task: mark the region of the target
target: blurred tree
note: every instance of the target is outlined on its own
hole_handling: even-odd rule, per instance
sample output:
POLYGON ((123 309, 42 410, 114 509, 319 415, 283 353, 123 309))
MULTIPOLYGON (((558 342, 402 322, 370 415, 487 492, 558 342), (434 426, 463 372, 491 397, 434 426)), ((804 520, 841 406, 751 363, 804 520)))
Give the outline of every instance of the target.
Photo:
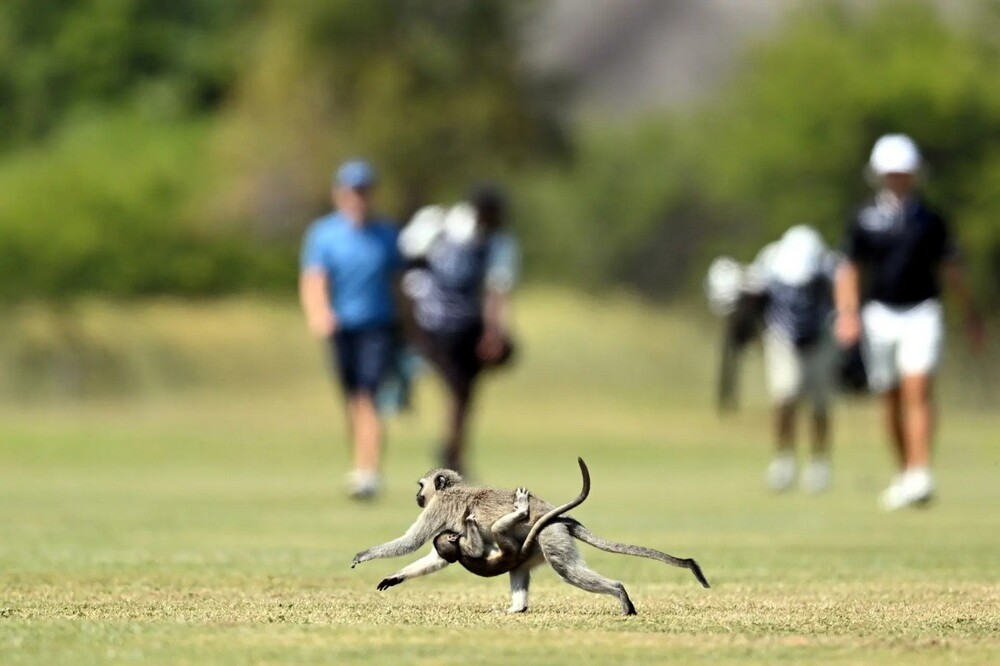
POLYGON ((330 0, 326 2, 273 3, 263 20, 260 38, 246 60, 238 92, 219 140, 226 161, 237 167, 223 194, 223 208, 230 219, 251 219, 268 235, 297 235, 309 218, 328 207, 329 174, 339 161, 354 154, 372 158, 383 174, 382 202, 389 210, 403 214, 432 199, 459 194, 473 179, 498 174, 557 153, 562 141, 557 116, 548 105, 545 83, 533 79, 518 63, 518 22, 529 16, 532 2, 503 0, 456 1, 452 0, 330 0))
POLYGON ((6 0, 0 4, 0 149, 26 144, 51 132, 73 110, 82 107, 120 103, 138 95, 167 113, 214 108, 232 83, 236 63, 233 24, 254 14, 261 0, 172 0, 166 3, 143 0, 6 0))
POLYGON ((161 293, 214 294, 255 287, 292 287, 300 229, 327 205, 328 176, 339 160, 351 154, 368 154, 383 171, 388 208, 401 212, 434 196, 459 192, 473 179, 549 155, 559 136, 554 114, 541 107, 542 89, 519 69, 516 28, 532 2, 424 0, 319 1, 243 0, 54 0, 43 2, 11 0, 0 4, 0 222, 0 302, 36 298, 65 301, 89 293, 123 297, 161 293))

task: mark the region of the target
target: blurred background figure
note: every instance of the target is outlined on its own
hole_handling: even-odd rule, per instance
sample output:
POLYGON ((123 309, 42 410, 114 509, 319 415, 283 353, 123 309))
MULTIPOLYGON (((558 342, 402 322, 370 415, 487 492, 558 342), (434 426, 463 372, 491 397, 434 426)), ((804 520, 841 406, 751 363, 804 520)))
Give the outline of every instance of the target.
POLYGON ((946 221, 923 201, 916 189, 922 161, 917 145, 906 135, 892 134, 881 137, 873 146, 868 167, 877 191, 873 200, 862 207, 848 226, 845 245, 846 261, 838 272, 836 282, 837 336, 845 346, 861 340, 871 389, 884 397, 886 426, 899 470, 878 501, 882 509, 889 511, 929 502, 935 491, 930 469, 932 436, 934 431, 933 378, 938 367, 944 338, 940 280, 942 274, 954 293, 965 319, 967 333, 974 350, 983 343, 983 329, 967 287, 954 240, 946 221))
POLYGON ((793 487, 797 477, 798 467, 795 449, 797 409, 804 401, 811 409, 811 455, 801 479, 803 489, 814 494, 825 490, 831 482, 829 442, 829 405, 835 385, 834 376, 836 349, 829 327, 832 311, 832 281, 834 260, 818 232, 809 226, 799 225, 788 229, 779 241, 764 248, 750 267, 746 287, 749 292, 759 294, 763 300, 765 374, 771 399, 775 407, 774 419, 776 454, 767 471, 767 484, 774 491, 784 491, 793 487))
POLYGON ((764 247, 750 266, 743 266, 730 257, 719 257, 710 264, 705 286, 711 310, 725 319, 719 386, 719 407, 725 409, 735 407, 738 363, 742 350, 755 339, 762 337, 768 392, 775 409, 774 424, 775 457, 767 469, 767 484, 773 491, 786 491, 793 487, 798 477, 798 463, 796 455, 796 419, 799 406, 805 402, 811 409, 811 456, 802 474, 801 485, 806 492, 817 493, 828 488, 832 480, 829 439, 829 404, 836 386, 835 371, 837 352, 829 327, 833 309, 832 282, 835 259, 816 230, 806 225, 797 225, 787 230, 780 240, 764 247))
POLYGON ((720 412, 732 410, 738 406, 738 379, 740 358, 748 345, 759 337, 763 326, 763 308, 765 301, 763 294, 758 291, 751 292, 746 287, 746 267, 730 257, 725 256, 714 259, 707 273, 705 288, 711 312, 724 318, 724 325, 717 386, 717 405, 720 412))
POLYGON ((468 423, 478 377, 484 369, 505 364, 510 358, 513 350, 510 334, 510 296, 517 279, 520 253, 516 239, 506 226, 507 202, 504 193, 496 185, 480 185, 470 193, 469 200, 447 210, 437 206, 427 207, 417 213, 401 234, 400 245, 403 254, 415 263, 404 279, 404 291, 412 298, 418 347, 436 369, 447 387, 450 402, 446 431, 440 454, 442 466, 462 471, 467 467, 466 450, 468 423))
POLYGON ((371 199, 377 181, 373 167, 364 160, 346 161, 336 173, 333 200, 336 210, 314 222, 305 235, 301 253, 300 300, 312 335, 328 342, 336 374, 345 396, 354 451, 354 467, 349 477, 350 495, 360 499, 372 498, 378 492, 382 430, 374 398, 380 383, 388 372, 396 347, 396 315, 393 293, 395 276, 401 262, 397 247, 397 231, 395 225, 372 214, 371 199))

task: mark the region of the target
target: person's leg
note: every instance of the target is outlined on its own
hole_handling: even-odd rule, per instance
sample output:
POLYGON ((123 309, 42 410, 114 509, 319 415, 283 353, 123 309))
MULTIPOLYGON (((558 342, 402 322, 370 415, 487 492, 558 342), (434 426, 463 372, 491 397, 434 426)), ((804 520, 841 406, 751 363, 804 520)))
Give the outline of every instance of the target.
POLYGON ((933 431, 934 412, 932 396, 932 377, 928 374, 904 376, 901 381, 900 396, 905 415, 901 424, 904 435, 904 465, 906 469, 929 467, 931 456, 931 443, 933 431))
POLYGON ((895 386, 883 394, 884 416, 885 426, 888 433, 893 454, 900 472, 904 471, 907 467, 906 436, 904 425, 902 390, 900 386, 895 386))
POLYGON ((835 378, 838 347, 830 340, 825 338, 818 341, 815 348, 811 350, 808 361, 808 384, 807 391, 813 404, 812 423, 812 437, 811 441, 813 458, 829 459, 830 451, 830 407, 835 391, 835 378))
POLYGON ((354 352, 356 369, 354 387, 348 397, 348 408, 353 434, 355 481, 354 494, 359 497, 371 497, 378 492, 383 433, 381 421, 375 402, 377 388, 389 369, 394 351, 394 339, 392 331, 387 328, 377 328, 358 332, 354 352))
POLYGON ((380 464, 380 455, 382 436, 381 424, 372 394, 366 391, 361 391, 351 396, 348 400, 348 407, 353 435, 354 451, 354 468, 359 471, 377 474, 380 464))
POLYGON ((832 468, 830 458, 830 404, 834 390, 837 347, 831 339, 823 337, 806 349, 802 350, 804 369, 803 396, 812 407, 810 422, 811 448, 809 461, 802 474, 801 484, 806 493, 819 493, 828 489, 832 480, 832 468))
POLYGON ((464 453, 466 446, 466 439, 468 422, 472 407, 473 393, 473 386, 471 381, 463 378, 456 382, 449 384, 450 400, 446 438, 442 448, 442 462, 445 467, 464 473, 465 467, 464 453))
POLYGON ((480 369, 474 348, 480 335, 475 331, 451 334, 441 334, 429 333, 425 335, 427 356, 437 368, 447 388, 449 400, 445 437, 441 451, 441 464, 445 467, 461 472, 465 470, 464 456, 468 423, 472 408, 475 384, 480 369))
POLYGON ((895 310, 879 302, 871 302, 862 310, 863 335, 861 348, 871 391, 879 396, 882 402, 882 417, 885 431, 888 435, 891 448, 899 470, 885 490, 880 494, 879 503, 884 510, 898 505, 905 466, 905 438, 901 394, 899 383, 898 348, 904 324, 895 310))
POLYGON ((763 338, 766 376, 770 396, 774 404, 774 431, 775 455, 766 472, 768 486, 775 491, 789 490, 794 484, 797 471, 795 452, 795 434, 797 403, 802 381, 802 371, 801 362, 793 343, 779 332, 767 330, 763 338))
POLYGON ((815 457, 829 457, 829 415, 828 408, 824 406, 815 408, 812 417, 812 455, 815 457))
POLYGON ((776 455, 794 455, 795 444, 796 414, 796 402, 790 401, 779 405, 775 409, 775 431, 776 455))
POLYGON ((902 314, 906 324, 900 339, 897 361, 901 377, 898 395, 901 417, 897 426, 902 433, 901 466, 904 470, 894 502, 885 502, 882 507, 889 510, 926 503, 932 497, 934 490, 930 467, 935 416, 933 401, 933 374, 938 364, 943 336, 942 314, 940 304, 932 300, 923 303, 902 314))

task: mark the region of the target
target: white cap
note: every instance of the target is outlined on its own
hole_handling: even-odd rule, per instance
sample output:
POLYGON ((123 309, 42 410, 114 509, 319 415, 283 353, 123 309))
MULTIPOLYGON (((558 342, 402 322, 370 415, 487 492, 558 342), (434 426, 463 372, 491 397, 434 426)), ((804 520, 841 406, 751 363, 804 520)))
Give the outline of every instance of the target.
POLYGON ((774 279, 791 286, 802 286, 814 278, 823 268, 824 260, 827 250, 822 238, 816 230, 806 225, 796 225, 787 230, 779 241, 769 261, 769 272, 774 279))
POLYGON ((887 134, 878 139, 873 148, 869 163, 870 169, 875 175, 880 176, 890 173, 902 173, 915 174, 921 168, 922 160, 918 147, 909 136, 902 134, 887 134))

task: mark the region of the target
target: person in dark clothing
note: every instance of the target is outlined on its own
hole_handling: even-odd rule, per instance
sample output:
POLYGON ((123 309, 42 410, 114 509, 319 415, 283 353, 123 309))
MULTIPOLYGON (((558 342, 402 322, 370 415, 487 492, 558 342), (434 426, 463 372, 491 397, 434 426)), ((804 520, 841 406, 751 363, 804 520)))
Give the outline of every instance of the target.
POLYGON ((439 373, 448 390, 450 403, 447 432, 441 453, 441 463, 446 467, 460 471, 464 469, 468 422, 478 378, 484 369, 504 364, 510 359, 513 350, 509 333, 510 294, 516 282, 519 265, 519 250, 516 240, 506 228, 507 203, 501 191, 491 186, 482 186, 473 191, 468 202, 459 204, 448 210, 436 206, 421 209, 400 236, 401 251, 416 265, 404 277, 404 291, 412 298, 418 347, 439 373))
POLYGON ((886 420, 900 471, 879 498, 881 509, 889 511, 927 503, 935 491, 930 469, 933 426, 932 381, 939 362, 944 333, 940 283, 943 276, 964 309, 967 331, 974 350, 982 344, 983 329, 967 288, 954 240, 946 221, 919 197, 916 186, 922 160, 916 144, 906 135, 895 134, 881 137, 872 150, 869 167, 879 189, 873 200, 862 207, 848 224, 844 252, 847 257, 836 278, 837 337, 845 347, 861 341, 871 391, 884 395, 886 420))

